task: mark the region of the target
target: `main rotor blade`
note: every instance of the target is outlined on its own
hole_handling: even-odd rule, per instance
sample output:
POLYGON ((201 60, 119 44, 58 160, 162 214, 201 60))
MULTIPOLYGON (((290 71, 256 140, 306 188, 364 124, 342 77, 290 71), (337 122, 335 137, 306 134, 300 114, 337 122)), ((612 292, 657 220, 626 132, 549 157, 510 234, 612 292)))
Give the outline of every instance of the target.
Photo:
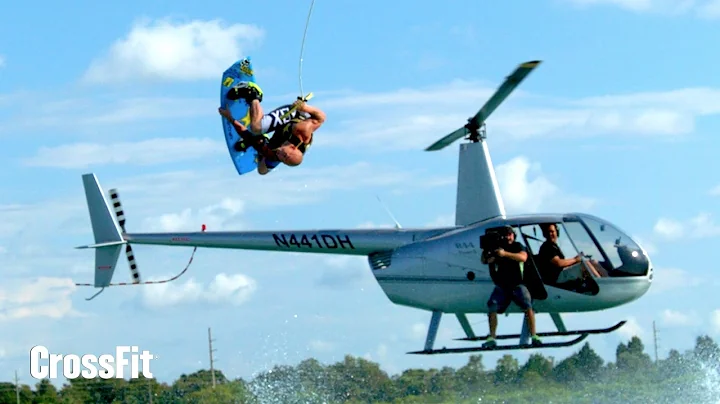
POLYGON ((469 134, 469 130, 463 126, 462 128, 458 129, 442 138, 424 150, 427 151, 432 151, 439 150, 446 147, 455 141, 469 134))
MULTIPOLYGON (((502 84, 473 118, 469 120, 469 125, 480 128, 484 122, 490 115, 514 90, 542 61, 530 61, 521 64, 508 76, 502 84)), ((469 129, 461 128, 442 138, 426 149, 426 151, 432 151, 444 148, 469 133, 469 129)))

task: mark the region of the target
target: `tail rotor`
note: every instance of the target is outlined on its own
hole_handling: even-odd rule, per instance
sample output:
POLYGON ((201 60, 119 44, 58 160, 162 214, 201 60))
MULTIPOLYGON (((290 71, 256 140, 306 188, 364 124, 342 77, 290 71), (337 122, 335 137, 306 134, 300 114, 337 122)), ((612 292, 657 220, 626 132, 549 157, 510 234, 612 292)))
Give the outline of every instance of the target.
MULTIPOLYGON (((125 214, 120 201, 117 189, 111 189, 109 193, 111 197, 115 220, 107 200, 94 174, 84 174, 83 180, 88 208, 95 240, 94 244, 76 247, 80 249, 95 249, 95 278, 94 283, 76 283, 75 286, 88 286, 102 289, 86 300, 93 300, 109 286, 133 286, 164 283, 176 280, 188 270, 193 260, 197 247, 193 249, 189 262, 181 272, 171 278, 155 281, 142 281, 139 272, 134 253, 130 244, 126 239, 128 234, 125 227, 126 221, 125 214), (116 265, 124 244, 125 251, 129 266, 132 282, 111 283, 116 265)), ((206 231, 206 226, 202 224, 202 231, 206 231)))

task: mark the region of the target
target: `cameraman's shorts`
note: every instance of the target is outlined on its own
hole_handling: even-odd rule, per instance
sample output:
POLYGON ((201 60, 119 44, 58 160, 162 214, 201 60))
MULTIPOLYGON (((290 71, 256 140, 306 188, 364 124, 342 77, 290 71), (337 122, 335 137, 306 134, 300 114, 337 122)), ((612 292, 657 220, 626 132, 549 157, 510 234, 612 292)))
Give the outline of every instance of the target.
POLYGON ((496 286, 487 303, 490 312, 500 313, 500 314, 504 313, 509 306, 511 302, 515 303, 524 311, 532 307, 532 298, 526 286, 521 284, 510 290, 501 288, 496 286))

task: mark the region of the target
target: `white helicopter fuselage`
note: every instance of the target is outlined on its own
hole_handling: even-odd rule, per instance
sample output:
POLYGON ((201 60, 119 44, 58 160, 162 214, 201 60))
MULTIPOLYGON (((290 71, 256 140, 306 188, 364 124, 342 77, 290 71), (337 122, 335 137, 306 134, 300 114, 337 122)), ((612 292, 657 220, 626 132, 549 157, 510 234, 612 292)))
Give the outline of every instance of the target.
MULTIPOLYGON (((486 313, 488 300, 495 287, 490 275, 489 265, 483 263, 480 258, 482 251, 479 246, 479 237, 486 229, 497 225, 497 221, 490 221, 485 225, 462 228, 423 241, 419 241, 384 253, 376 253, 369 258, 370 267, 381 288, 393 303, 426 310, 436 310, 446 313, 486 313)), ((535 312, 557 313, 562 312, 584 312, 601 310, 619 306, 639 298, 650 289, 652 278, 652 268, 648 259, 647 270, 635 276, 593 278, 599 289, 595 295, 579 293, 543 283, 548 297, 532 302, 535 312)), ((563 222, 562 215, 554 216, 543 215, 534 218, 530 216, 519 219, 506 219, 507 223, 563 222)), ((507 308, 510 313, 520 311, 516 304, 507 308)), ((636 245, 634 245, 646 259, 647 255, 636 245)))

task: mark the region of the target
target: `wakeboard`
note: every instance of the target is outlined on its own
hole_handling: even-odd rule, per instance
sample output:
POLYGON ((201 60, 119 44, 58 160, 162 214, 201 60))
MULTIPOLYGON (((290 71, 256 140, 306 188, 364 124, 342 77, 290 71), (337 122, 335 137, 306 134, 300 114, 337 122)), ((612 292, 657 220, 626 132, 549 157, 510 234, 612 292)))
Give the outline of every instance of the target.
MULTIPOLYGON (((221 107, 228 107, 233 117, 247 127, 250 127, 250 107, 244 99, 228 100, 226 96, 230 89, 239 82, 247 81, 256 83, 252 63, 249 56, 236 62, 223 72, 220 99, 221 107)), ((238 174, 242 175, 256 170, 260 157, 252 146, 243 151, 237 150, 235 146, 241 139, 230 122, 226 119, 221 117, 227 147, 231 158, 238 174)), ((276 108, 265 114, 271 118, 267 132, 270 133, 301 114, 291 104, 287 104, 276 108)), ((312 92, 305 97, 306 100, 312 98, 312 92)), ((268 137, 267 133, 262 134, 268 137)))
MULTIPOLYGON (((228 108, 231 112, 233 117, 247 127, 250 125, 250 115, 249 106, 244 99, 234 100, 235 101, 226 99, 227 94, 232 87, 240 82, 247 81, 256 83, 252 63, 249 56, 235 62, 228 68, 223 73, 221 81, 220 106, 224 108, 228 108)), ((227 147, 232 161, 239 175, 242 175, 256 170, 259 161, 259 157, 256 150, 251 147, 243 151, 236 150, 235 145, 241 139, 230 122, 222 116, 221 119, 227 147)))

